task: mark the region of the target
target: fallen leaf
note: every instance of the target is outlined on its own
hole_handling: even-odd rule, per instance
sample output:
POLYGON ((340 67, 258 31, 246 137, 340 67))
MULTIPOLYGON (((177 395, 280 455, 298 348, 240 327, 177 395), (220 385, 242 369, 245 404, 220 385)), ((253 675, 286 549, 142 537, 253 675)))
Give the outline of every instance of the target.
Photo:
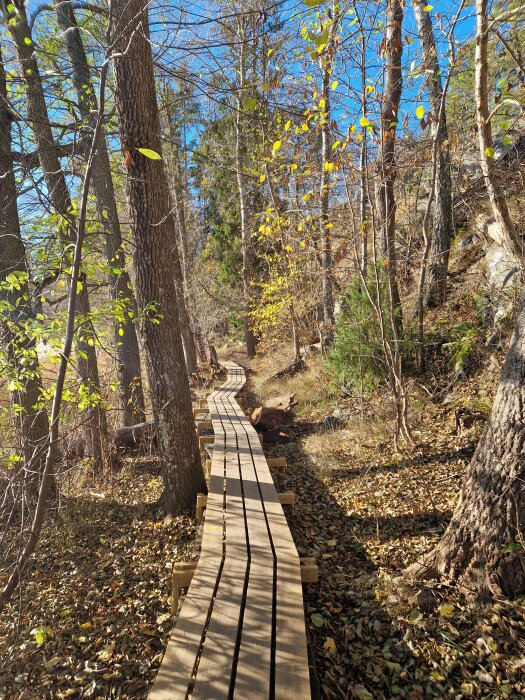
POLYGON ((332 637, 327 637, 323 646, 323 649, 330 655, 334 654, 337 650, 337 649, 335 641, 332 637))
POLYGON ((454 605, 449 604, 445 604, 441 606, 440 606, 438 610, 441 617, 449 617, 453 615, 455 609, 454 605))

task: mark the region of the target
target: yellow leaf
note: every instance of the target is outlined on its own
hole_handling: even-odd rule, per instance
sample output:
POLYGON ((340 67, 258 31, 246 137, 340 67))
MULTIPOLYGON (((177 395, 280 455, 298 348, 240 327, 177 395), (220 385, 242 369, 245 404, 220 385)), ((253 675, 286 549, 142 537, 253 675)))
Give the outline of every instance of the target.
POLYGON ((445 604, 439 607, 439 613, 441 617, 449 617, 453 615, 455 609, 454 605, 450 604, 445 604))
POLYGON ((365 117, 361 117, 360 120, 360 124, 363 128, 364 127, 370 126, 370 121, 365 117))
POLYGON ((137 148, 136 150, 146 157, 152 160, 160 160, 163 158, 157 152, 151 149, 147 148, 137 148))
POLYGON ((284 126, 285 131, 288 131, 291 127, 291 122, 290 120, 286 122, 285 127, 284 126))
POLYGON ((416 110, 416 116, 418 119, 422 119, 425 113, 425 109, 424 106, 419 106, 416 110))
POLYGON ((98 659, 101 661, 109 661, 113 654, 115 647, 115 643, 111 643, 104 646, 102 650, 98 652, 98 659))
POLYGON ((325 162, 324 165, 324 169, 329 172, 332 172, 334 167, 334 163, 332 162, 325 162))
POLYGON ((323 648, 329 655, 335 654, 337 650, 336 644, 334 639, 331 637, 327 637, 324 643, 323 648))
POLYGON ((339 84, 337 80, 334 80, 331 85, 331 89, 334 90, 337 88, 338 84, 339 84))
POLYGON ((278 151, 281 147, 281 141, 278 140, 273 143, 272 149, 274 153, 278 151))
POLYGON ((266 178, 267 177, 263 174, 261 174, 259 180, 260 183, 264 183, 264 182, 266 178))

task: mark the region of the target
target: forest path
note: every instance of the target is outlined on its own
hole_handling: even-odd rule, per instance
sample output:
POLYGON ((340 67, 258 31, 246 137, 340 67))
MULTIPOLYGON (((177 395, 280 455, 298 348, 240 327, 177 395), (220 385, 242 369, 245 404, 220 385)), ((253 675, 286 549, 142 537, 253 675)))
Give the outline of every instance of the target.
POLYGON ((310 697, 310 687, 301 578, 300 560, 257 433, 235 399, 246 382, 244 370, 234 362, 223 362, 228 374, 226 382, 207 398, 215 437, 200 558, 183 604, 156 681, 150 694, 152 700, 192 697, 286 698, 293 693, 302 698, 310 697))

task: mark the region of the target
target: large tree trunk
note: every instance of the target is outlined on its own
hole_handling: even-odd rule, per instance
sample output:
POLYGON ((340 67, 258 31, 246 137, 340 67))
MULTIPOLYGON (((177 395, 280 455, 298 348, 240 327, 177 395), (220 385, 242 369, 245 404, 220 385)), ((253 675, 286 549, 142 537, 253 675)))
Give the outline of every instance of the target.
POLYGON ((426 306, 438 306, 445 300, 450 246, 454 230, 450 165, 450 157, 448 145, 448 133, 445 114, 440 118, 440 110, 443 94, 441 74, 434 37, 431 16, 424 8, 426 3, 421 0, 413 0, 414 12, 421 46, 430 102, 430 112, 432 116, 431 132, 433 143, 437 144, 438 152, 435 185, 433 226, 429 257, 430 261, 426 273, 424 297, 426 306))
POLYGON ((197 492, 206 490, 194 424, 189 382, 185 366, 179 321, 179 305, 174 276, 180 272, 180 264, 175 266, 176 236, 173 214, 170 209, 167 179, 162 160, 151 159, 139 152, 138 148, 148 148, 161 155, 160 123, 156 98, 152 55, 149 41, 147 0, 117 0, 113 5, 112 41, 119 56, 115 61, 116 99, 122 144, 127 168, 127 187, 135 249, 136 292, 140 307, 145 312, 140 324, 146 353, 149 383, 160 453, 163 460, 164 496, 167 512, 177 514, 194 506, 197 492))
POLYGON ((237 38, 240 44, 239 50, 237 111, 235 119, 236 131, 236 139, 235 150, 237 178, 239 197, 242 255, 242 274, 244 305, 244 333, 247 356, 251 358, 256 355, 256 341, 251 326, 250 318, 251 306, 251 292, 250 288, 251 274, 251 246, 248 223, 246 180, 244 175, 245 157, 243 119, 243 104, 242 100, 245 80, 245 59, 246 43, 244 27, 244 16, 239 16, 238 21, 238 26, 237 38))
POLYGON ((397 175, 397 168, 395 156, 396 131, 402 87, 402 35, 403 5, 401 0, 387 0, 385 46, 386 61, 384 94, 381 115, 381 142, 379 195, 382 236, 386 246, 387 270, 390 298, 395 320, 395 333, 402 335, 402 313, 397 276, 397 256, 395 243, 396 219, 396 203, 394 186, 397 175))
POLYGON ((438 544, 422 561, 409 568, 412 577, 445 578, 464 585, 466 590, 477 596, 499 595, 514 596, 525 594, 525 553, 523 537, 525 530, 525 358, 523 352, 525 345, 525 298, 518 315, 490 418, 469 466, 459 501, 447 530, 438 544))
POLYGON ((523 245, 517 233, 509 212, 504 192, 495 171, 492 129, 490 117, 488 82, 488 68, 487 55, 489 35, 489 23, 487 14, 488 0, 476 0, 476 33, 475 56, 475 75, 476 111, 480 152, 481 167, 494 216, 502 238, 502 244, 520 267, 522 266, 523 245))
POLYGON ((25 495, 34 503, 38 494, 40 477, 44 468, 49 428, 47 409, 37 406, 41 400, 42 382, 40 367, 35 342, 27 334, 23 325, 34 316, 30 301, 29 272, 24 242, 21 236, 17 204, 17 189, 14 175, 11 142, 11 124, 13 117, 8 108, 5 74, 2 57, 0 53, 0 282, 5 282, 9 274, 23 273, 27 277, 19 278, 19 290, 1 290, 0 299, 9 305, 2 315, 1 342, 7 367, 3 381, 11 379, 14 388, 9 392, 19 447, 23 459, 25 495))
MULTIPOLYGON (((1 0, 2 11, 7 30, 12 38, 26 88, 27 102, 27 116, 35 137, 40 165, 42 169, 49 197, 55 211, 60 215, 62 222, 58 227, 63 240, 69 243, 76 241, 76 221, 73 213, 73 208, 64 173, 61 167, 58 148, 53 135, 45 100, 45 96, 25 8, 23 0, 16 0, 12 3, 1 0)), ((92 323, 89 317, 90 309, 87 286, 81 275, 78 297, 78 310, 82 315, 78 333, 79 341, 78 345, 80 377, 85 390, 100 396, 100 386, 95 344, 82 342, 82 338, 89 338, 92 334, 92 323)), ((107 427, 105 411, 101 402, 97 402, 86 410, 86 425, 89 455, 95 459, 95 468, 100 469, 102 465, 101 458, 104 454, 107 437, 107 427)))
MULTIPOLYGON (((136 315, 136 305, 129 275, 125 268, 126 262, 105 134, 102 131, 93 165, 92 189, 95 197, 99 222, 104 230, 105 251, 109 269, 108 281, 115 312, 114 333, 119 383, 120 415, 122 425, 130 426, 145 420, 145 406, 141 375, 141 364, 136 329, 133 319, 136 315)), ((63 36, 72 66, 72 77, 86 134, 85 144, 88 149, 97 114, 98 107, 89 66, 71 2, 67 0, 55 0, 58 25, 63 31, 63 36)))

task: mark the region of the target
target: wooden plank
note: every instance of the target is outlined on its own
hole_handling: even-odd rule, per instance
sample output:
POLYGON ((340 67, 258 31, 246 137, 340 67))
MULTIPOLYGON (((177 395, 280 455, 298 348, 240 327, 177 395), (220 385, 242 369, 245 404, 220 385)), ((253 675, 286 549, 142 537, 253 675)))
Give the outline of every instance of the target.
MULTIPOLYGON (((214 611, 210 620, 203 647, 192 698, 227 698, 230 690, 230 681, 235 657, 237 640, 242 619, 245 581, 248 568, 248 542, 245 522, 244 507, 237 438, 230 421, 225 420, 223 424, 226 436, 226 488, 225 511, 225 552, 224 567, 215 598, 214 611)), ((227 416, 227 407, 223 404, 224 415, 227 416)))
MULTIPOLYGON (((215 437, 206 516, 203 531, 201 554, 178 620, 174 629, 158 674, 149 696, 151 700, 171 700, 186 696, 213 598, 223 560, 224 500, 225 436, 219 407, 215 391, 208 402, 214 425, 215 437)), ((230 379, 224 386, 233 388, 237 386, 237 382, 230 379)))
POLYGON ((292 691, 297 698, 310 698, 310 691, 305 622, 299 557, 283 512, 275 486, 255 431, 247 419, 238 412, 239 420, 245 424, 253 456, 259 485, 262 495, 277 559, 276 602, 276 625, 275 698, 289 698, 292 691))
MULTIPOLYGON (((245 606, 234 688, 234 697, 239 699, 252 697, 269 698, 271 694, 272 668, 273 611, 274 589, 274 560, 271 542, 260 493, 257 481, 257 477, 245 425, 237 414, 232 422, 237 434, 240 462, 243 481, 244 502, 250 549, 250 567, 248 585, 246 591, 245 606)), ((234 413, 233 405, 229 412, 234 413)))
MULTIPOLYGON (((201 555, 158 677, 150 697, 156 700, 184 698, 189 690, 192 698, 270 698, 310 698, 308 662, 301 581, 301 564, 266 460, 256 432, 235 399, 245 383, 244 370, 234 363, 224 362, 228 375, 227 381, 208 397, 208 406, 215 435, 201 555), (191 675, 201 649, 194 686, 191 675), (272 638, 276 643, 274 660, 271 653, 272 638), (214 568, 222 568, 220 577, 214 568), (223 531, 225 535, 224 550, 222 542, 223 531)), ((316 563, 308 561, 303 567, 306 580, 314 580, 316 563)))

